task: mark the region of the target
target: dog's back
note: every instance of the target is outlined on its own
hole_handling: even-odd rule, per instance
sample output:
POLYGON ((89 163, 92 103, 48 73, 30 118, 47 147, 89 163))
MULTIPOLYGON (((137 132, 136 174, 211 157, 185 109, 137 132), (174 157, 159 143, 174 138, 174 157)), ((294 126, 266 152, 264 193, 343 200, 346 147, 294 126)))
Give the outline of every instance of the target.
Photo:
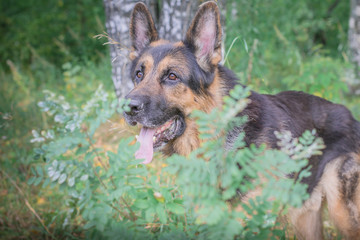
POLYGON ((360 169, 360 123, 354 119, 349 110, 341 105, 335 104, 321 98, 301 92, 288 91, 273 95, 263 95, 254 93, 249 97, 252 101, 243 114, 247 114, 251 117, 245 128, 247 142, 256 144, 265 142, 271 147, 276 148, 276 138, 273 131, 289 130, 294 137, 299 137, 306 129, 316 129, 317 135, 323 139, 326 146, 322 155, 308 159, 311 166, 311 175, 304 179, 311 197, 306 201, 301 209, 292 209, 289 214, 290 220, 295 228, 297 236, 303 239, 322 239, 322 207, 327 204, 329 215, 333 222, 347 239, 360 239, 360 187, 359 183, 360 169))

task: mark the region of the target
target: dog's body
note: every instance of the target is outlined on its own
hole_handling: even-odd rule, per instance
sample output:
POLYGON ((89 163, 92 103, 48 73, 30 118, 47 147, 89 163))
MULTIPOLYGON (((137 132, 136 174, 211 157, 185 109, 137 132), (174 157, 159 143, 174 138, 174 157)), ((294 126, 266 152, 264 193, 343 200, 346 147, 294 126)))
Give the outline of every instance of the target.
MULTIPOLYGON (((144 158, 146 163, 151 162, 154 149, 160 149, 166 156, 175 153, 186 155, 200 146, 197 127, 190 115, 195 109, 207 112, 222 105, 222 100, 237 83, 237 78, 232 72, 219 64, 221 57, 221 29, 218 9, 215 3, 209 2, 201 6, 188 31, 184 42, 171 43, 159 38, 151 16, 144 4, 136 4, 132 16, 130 30, 133 49, 130 56, 132 60, 131 74, 135 87, 126 98, 131 99, 129 111, 125 113, 126 120, 133 125, 139 123, 143 126, 138 139, 141 145, 140 149, 136 154, 138 158, 144 158)), ((317 97, 300 92, 289 91, 273 95, 263 95, 252 92, 249 105, 240 115, 247 115, 249 120, 243 128, 234 128, 228 137, 230 143, 241 131, 245 131, 245 141, 249 146, 252 142, 258 145, 264 143, 270 148, 277 148, 274 131, 290 130, 293 137, 298 137, 306 130, 316 129, 318 136, 323 138, 326 147, 322 156, 310 158, 309 163, 311 167, 311 176, 305 179, 311 196, 304 204, 302 208, 291 211, 289 217, 294 226, 298 237, 305 239, 322 239, 321 208, 326 200, 330 216, 336 225, 347 238, 352 239, 360 238, 360 125, 346 108, 317 97)))

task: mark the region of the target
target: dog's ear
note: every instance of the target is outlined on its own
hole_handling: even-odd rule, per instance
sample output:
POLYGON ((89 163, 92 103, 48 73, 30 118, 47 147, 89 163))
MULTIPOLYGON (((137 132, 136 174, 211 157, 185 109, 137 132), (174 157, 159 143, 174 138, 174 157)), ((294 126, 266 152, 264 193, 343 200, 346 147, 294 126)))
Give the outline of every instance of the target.
POLYGON ((132 59, 138 56, 141 51, 152 42, 159 39, 157 31, 152 17, 150 13, 145 4, 141 3, 137 3, 134 8, 131 16, 130 29, 130 36, 132 44, 132 50, 130 54, 130 58, 132 59))
POLYGON ((222 33, 220 21, 220 16, 218 7, 215 2, 206 2, 200 6, 187 32, 186 36, 185 43, 192 51, 195 55, 200 66, 205 70, 210 70, 212 66, 216 66, 221 60, 221 49, 222 33))

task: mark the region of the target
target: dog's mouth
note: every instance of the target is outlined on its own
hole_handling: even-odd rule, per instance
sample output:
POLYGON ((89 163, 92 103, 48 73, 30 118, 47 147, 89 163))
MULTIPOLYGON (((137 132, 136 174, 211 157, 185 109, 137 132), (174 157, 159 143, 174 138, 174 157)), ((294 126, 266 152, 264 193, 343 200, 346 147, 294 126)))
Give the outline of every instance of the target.
POLYGON ((154 150, 157 150, 161 148, 169 142, 179 136, 183 133, 185 128, 185 124, 182 118, 178 116, 176 116, 160 126, 150 128, 150 127, 143 126, 137 139, 140 144, 139 150, 135 154, 136 159, 146 159, 142 164, 147 164, 151 162, 153 158, 153 154, 154 150))

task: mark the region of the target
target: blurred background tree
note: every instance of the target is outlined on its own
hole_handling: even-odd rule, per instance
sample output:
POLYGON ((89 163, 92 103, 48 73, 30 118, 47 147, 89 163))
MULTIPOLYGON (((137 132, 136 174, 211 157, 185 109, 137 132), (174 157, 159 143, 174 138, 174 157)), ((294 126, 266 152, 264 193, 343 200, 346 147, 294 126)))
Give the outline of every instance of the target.
POLYGON ((352 93, 359 94, 360 94, 360 71, 359 73, 360 65, 360 1, 358 0, 351 0, 351 12, 349 22, 349 52, 351 59, 354 64, 354 75, 352 78, 353 81, 350 82, 350 86, 352 91, 352 93))

